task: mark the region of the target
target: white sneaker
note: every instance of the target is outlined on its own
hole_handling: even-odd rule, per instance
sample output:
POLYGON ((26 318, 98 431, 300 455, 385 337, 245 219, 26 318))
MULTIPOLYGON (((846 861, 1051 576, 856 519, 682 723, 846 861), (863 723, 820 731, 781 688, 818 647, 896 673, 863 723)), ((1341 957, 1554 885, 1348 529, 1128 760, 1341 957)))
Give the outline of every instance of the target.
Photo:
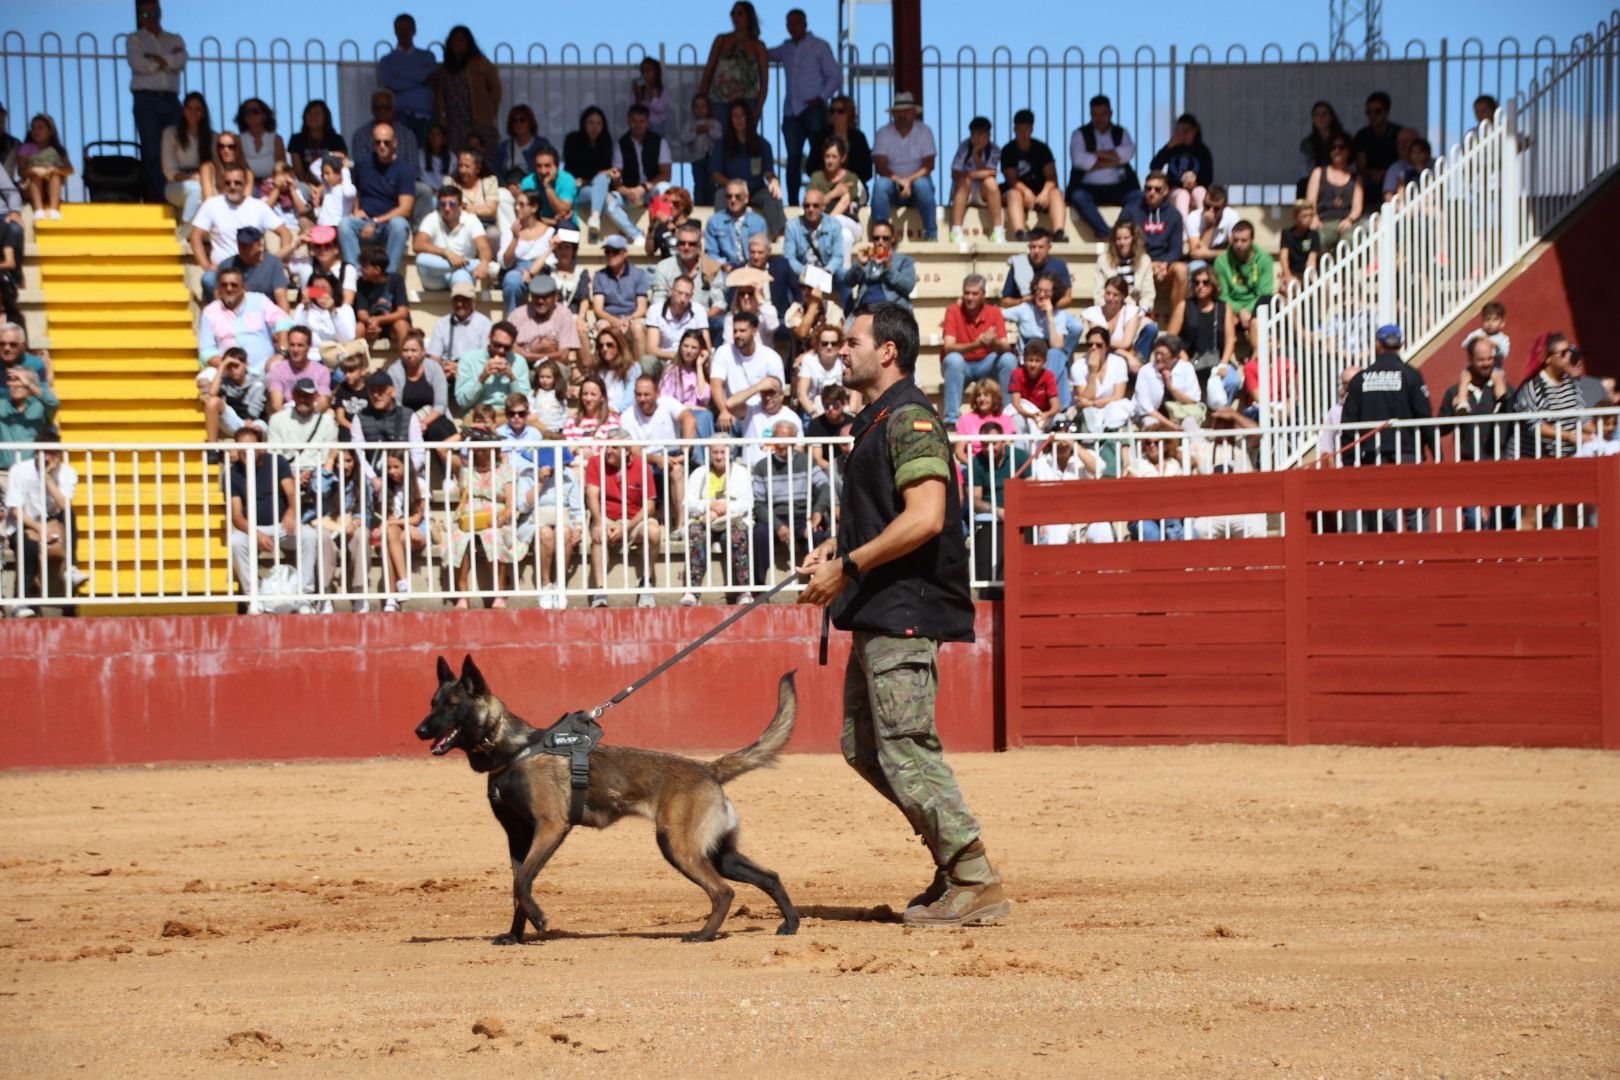
POLYGON ((698 598, 693 592, 688 591, 682 595, 679 602, 680 606, 686 607, 695 606, 699 603, 698 598))
POLYGON ((399 604, 396 599, 390 598, 384 601, 382 610, 386 613, 399 611, 399 604))
POLYGON ((352 612, 358 614, 365 614, 370 612, 370 601, 366 600, 357 600, 352 603, 351 608, 352 612))
POLYGON ((309 603, 306 602, 298 604, 295 612, 300 615, 308 615, 315 614, 317 610, 315 606, 309 603))
POLYGON ((72 567, 69 571, 69 580, 72 588, 76 589, 87 583, 91 580, 91 576, 77 567, 72 567))
POLYGON ((752 603, 754 599, 753 593, 744 592, 739 598, 738 601, 739 605, 746 605, 752 603))
POLYGON ((260 615, 264 612, 261 602, 254 600, 247 603, 246 614, 252 616, 260 615))
POLYGON ((964 242, 964 229, 959 226, 955 226, 950 229, 950 242, 958 244, 964 242))
POLYGON ((555 610, 555 596, 548 590, 542 590, 538 597, 538 607, 542 610, 555 610))
POLYGON ((411 584, 408 580, 402 579, 395 582, 394 592, 403 595, 409 595, 411 591, 411 584))
POLYGON ((1006 243, 1006 238, 1004 227, 998 226, 992 229, 991 239, 993 243, 1006 243))
POLYGON ((607 608, 609 604, 608 598, 604 595, 598 594, 590 596, 589 603, 590 608, 607 608))
POLYGON ((656 606, 656 600, 652 594, 643 592, 637 599, 636 606, 643 608, 650 608, 656 606))
POLYGON ((49 219, 54 220, 62 220, 62 214, 59 209, 55 209, 48 212, 49 219))
POLYGON ((36 613, 33 608, 24 606, 13 609, 13 617, 20 619, 33 618, 36 613))
POLYGON ((324 600, 319 602, 315 606, 316 613, 324 615, 334 614, 335 609, 332 600, 324 600))

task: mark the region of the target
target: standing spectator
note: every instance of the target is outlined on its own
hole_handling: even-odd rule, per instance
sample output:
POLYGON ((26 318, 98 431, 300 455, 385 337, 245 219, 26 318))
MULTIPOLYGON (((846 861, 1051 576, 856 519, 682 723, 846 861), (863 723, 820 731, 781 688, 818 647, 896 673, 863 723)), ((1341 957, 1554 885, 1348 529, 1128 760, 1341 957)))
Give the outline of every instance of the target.
POLYGON ((692 99, 689 115, 684 119, 679 132, 679 140, 691 171, 693 198, 697 204, 706 206, 715 203, 715 187, 708 166, 713 147, 723 138, 723 127, 719 119, 713 115, 713 109, 707 95, 695 94, 692 99))
MULTIPOLYGON (((1042 355, 1054 378, 1062 405, 1066 409, 1070 402, 1069 381, 1065 378, 1069 359, 1082 331, 1081 321, 1059 307, 1057 299, 1060 282, 1055 274, 1043 274, 1035 280, 1030 300, 1004 311, 1004 316, 1017 333, 1020 349, 1027 358, 1031 343, 1039 341, 1046 347, 1042 355)), ((1141 333, 1140 328, 1133 323, 1126 332, 1141 333)))
POLYGON ((1223 185, 1213 184, 1207 190, 1202 210, 1186 218, 1186 233, 1188 241, 1189 269, 1193 270, 1212 261, 1229 246, 1231 231, 1240 220, 1237 212, 1228 205, 1228 193, 1223 185))
POLYGON ((783 255, 796 280, 802 280, 806 267, 815 267, 827 271, 835 285, 841 285, 845 279, 844 230, 826 214, 827 195, 823 192, 808 188, 804 195, 803 214, 787 224, 783 245, 783 255))
POLYGON ((667 136, 668 93, 664 79, 662 63, 656 58, 645 55, 638 65, 638 77, 632 81, 632 97, 634 102, 646 106, 649 116, 649 129, 663 136, 667 136))
POLYGON ((528 283, 526 303, 509 314, 509 319, 515 330, 514 351, 530 365, 531 379, 538 365, 549 361, 559 366, 565 375, 563 385, 556 388, 560 393, 566 391, 566 373, 579 367, 581 345, 576 322, 572 313, 560 303, 560 291, 555 278, 542 272, 528 283))
POLYGON ((159 165, 165 182, 163 193, 164 200, 180 210, 179 220, 182 224, 189 223, 195 216, 201 204, 203 187, 202 170, 212 168, 213 136, 208 106, 202 94, 195 91, 187 94, 175 123, 163 129, 160 139, 159 165))
POLYGON ((1038 210, 1046 210, 1052 233, 1059 242, 1066 242, 1067 211, 1062 190, 1058 183, 1055 159, 1047 143, 1032 138, 1036 115, 1028 108, 1017 110, 1013 118, 1014 139, 1001 149, 1001 165, 1005 178, 1001 185, 1008 222, 1014 241, 1023 242, 1027 237, 1027 227, 1038 210))
POLYGON ((457 377, 457 363, 460 357, 480 348, 488 339, 492 328, 491 319, 476 310, 476 292, 470 283, 460 282, 452 285, 450 291, 451 313, 437 320, 427 343, 426 354, 428 358, 440 364, 448 378, 453 382, 457 377))
POLYGON ((417 27, 411 14, 399 14, 393 24, 396 41, 394 47, 376 63, 376 84, 392 92, 399 122, 413 133, 418 144, 425 143, 428 128, 437 110, 435 86, 438 64, 431 50, 418 49, 414 43, 417 27))
POLYGON ((1103 95, 1096 95, 1089 102, 1091 121, 1075 130, 1070 142, 1070 157, 1073 164, 1066 193, 1066 199, 1099 240, 1108 233, 1108 225, 1098 211, 1098 205, 1117 205, 1127 209, 1142 199, 1129 164, 1135 153, 1134 142, 1124 128, 1114 125, 1110 99, 1103 95))
POLYGON ((890 108, 891 122, 877 131, 873 145, 874 176, 871 193, 871 225, 889 222, 891 205, 914 206, 921 215, 925 241, 937 241, 936 194, 932 177, 937 151, 934 133, 920 118, 920 109, 912 93, 903 91, 896 95, 890 108))
POLYGON ((287 145, 288 158, 296 169, 299 180, 306 183, 321 179, 321 163, 330 155, 338 156, 340 169, 346 169, 349 152, 347 143, 334 127, 329 105, 322 99, 311 99, 303 110, 300 130, 292 136, 287 145))
POLYGON ((532 171, 535 155, 542 149, 553 145, 539 132, 537 118, 529 104, 519 103, 509 109, 506 122, 506 138, 502 139, 497 149, 494 167, 494 173, 499 183, 512 195, 516 195, 523 180, 532 171))
MULTIPOLYGON (((707 463, 696 466, 687 477, 684 510, 687 532, 687 591, 680 599, 681 606, 696 606, 698 598, 694 591, 702 585, 707 576, 710 548, 716 542, 721 544, 729 566, 728 583, 743 588, 742 603, 752 602, 752 594, 746 591, 751 581, 751 545, 753 485, 751 471, 723 444, 710 448, 707 463)), ((735 593, 727 593, 727 603, 731 602, 735 593)))
POLYGON ((1214 261, 1213 270, 1223 300, 1234 311, 1238 326, 1245 335, 1250 335, 1256 308, 1269 303, 1275 292, 1275 265, 1270 255, 1254 245, 1254 226, 1243 220, 1232 230, 1231 246, 1214 261))
MULTIPOLYGON (((1426 139, 1416 137, 1414 132, 1410 146, 1400 160, 1393 164, 1386 173, 1382 190, 1382 201, 1386 203, 1398 203, 1404 197, 1406 185, 1419 183, 1423 175, 1432 165, 1432 147, 1426 139)), ((1414 130, 1409 128, 1402 131, 1402 138, 1414 130)))
POLYGON ((32 206, 36 220, 61 220, 61 194, 66 178, 74 173, 70 159, 58 136, 56 124, 48 115, 40 113, 30 120, 28 140, 21 144, 16 151, 16 170, 24 191, 32 206))
POLYGON ((534 156, 535 171, 523 180, 520 186, 521 191, 532 191, 540 195, 539 216, 542 221, 559 229, 578 227, 574 207, 578 193, 577 182, 571 174, 560 170, 557 151, 548 145, 540 149, 534 156))
MULTIPOLYGON (((1340 421, 1349 429, 1342 433, 1345 461, 1355 460, 1364 465, 1421 461, 1427 437, 1416 430, 1384 431, 1362 438, 1367 433, 1354 427, 1363 422, 1395 421, 1432 416, 1429 394, 1423 376, 1407 364, 1399 353, 1405 339, 1398 325, 1384 325, 1377 329, 1376 342, 1379 350, 1374 361, 1354 377, 1345 396, 1340 421)), ((1396 531, 1396 511, 1359 511, 1360 532, 1396 531)), ((1425 512, 1411 509, 1404 516, 1407 531, 1423 531, 1425 512)))
POLYGON ((1005 242, 1005 235, 1002 223, 1002 194, 998 179, 1000 167, 1000 148, 991 140, 991 123, 986 117, 976 117, 970 122, 969 136, 958 148, 952 160, 951 242, 961 243, 964 237, 962 225, 969 204, 988 208, 992 228, 990 239, 996 243, 1005 242))
MULTIPOLYGON (((483 227, 476 217, 463 212, 461 191, 447 184, 437 192, 435 213, 424 218, 413 242, 418 272, 424 290, 441 291, 458 282, 465 282, 479 289, 489 271, 492 255, 483 227)), ((388 271, 393 272, 395 267, 391 256, 388 271)))
MULTIPOLYGON (((40 451, 34 456, 11 464, 3 490, 5 512, 1 521, 17 533, 18 585, 22 596, 70 598, 75 589, 89 578, 73 565, 78 530, 71 506, 79 477, 58 445, 58 437, 53 431, 39 434, 40 451), (61 573, 52 572, 51 562, 61 562, 61 573)), ((32 607, 14 608, 14 618, 33 617, 32 607)), ((61 613, 69 617, 77 613, 73 605, 64 605, 61 613)))
POLYGON ((181 122, 181 107, 179 95, 180 81, 188 59, 187 48, 181 36, 163 30, 161 6, 158 0, 138 0, 136 7, 137 29, 125 39, 126 56, 131 72, 130 88, 133 100, 134 122, 141 149, 141 158, 147 201, 162 201, 165 196, 165 180, 160 150, 164 129, 181 122))
POLYGON ((339 241, 344 263, 357 265, 361 244, 381 240, 389 256, 388 269, 390 273, 399 272, 410 233, 410 219, 416 200, 416 176, 410 159, 402 155, 394 126, 379 122, 371 130, 372 152, 357 161, 353 169, 353 176, 358 195, 353 215, 344 219, 339 228, 339 241))
MULTIPOLYGON (((1510 414, 1514 409, 1515 389, 1502 369, 1496 366, 1493 347, 1487 338, 1477 338, 1469 351, 1469 358, 1456 384, 1447 388, 1442 398, 1438 416, 1459 417, 1510 414)), ((1474 422, 1454 427, 1457 461, 1485 461, 1516 457, 1513 426, 1504 424, 1474 422)), ((1478 508, 1468 506, 1463 513, 1466 528, 1477 528, 1478 508)), ((1517 517, 1515 508, 1499 508, 1512 515, 1512 524, 1502 524, 1495 527, 1516 527, 1517 517)))
POLYGON ((781 356, 758 339, 759 320, 757 315, 747 311, 734 314, 731 341, 719 347, 714 354, 710 375, 712 397, 716 407, 718 428, 721 432, 738 433, 745 430, 752 417, 762 410, 760 392, 773 376, 779 386, 786 383, 786 371, 781 356))
POLYGON ((372 247, 362 255, 354 309, 360 334, 370 351, 385 334, 397 352, 402 346, 406 335, 412 327, 408 296, 402 274, 388 272, 386 252, 372 247))
POLYGON ((1034 282, 1041 276, 1050 274, 1058 279, 1057 307, 1066 308, 1072 304, 1072 278, 1068 267, 1064 260, 1051 255, 1052 236, 1045 230, 1036 228, 1029 231, 1027 253, 1010 257, 1000 299, 1000 307, 1009 308, 1024 302, 1033 295, 1034 282))
POLYGON ((1329 148, 1329 163, 1314 170, 1309 178, 1305 199, 1314 206, 1325 252, 1332 253, 1340 243, 1348 239, 1363 213, 1365 195, 1352 163, 1352 147, 1347 135, 1334 136, 1329 148))
POLYGON ((1204 200, 1213 177, 1213 161, 1211 152, 1202 137, 1201 126, 1194 115, 1187 113, 1177 118, 1170 141, 1155 154, 1150 163, 1149 170, 1163 172, 1169 179, 1171 187, 1170 202, 1187 222, 1190 234, 1192 217, 1202 210, 1204 200))
MULTIPOLYGON (((283 455, 263 449, 264 432, 256 425, 246 424, 235 433, 236 448, 230 454, 230 468, 221 476, 229 501, 230 536, 229 547, 238 586, 249 599, 246 613, 254 616, 263 610, 257 597, 264 587, 258 576, 259 557, 279 551, 282 559, 297 566, 301 595, 310 596, 317 592, 317 582, 330 574, 331 562, 322 564, 322 547, 319 526, 300 524, 297 509, 297 487, 289 461, 283 455)), ((312 604, 306 600, 298 604, 299 613, 313 613, 312 604)))
MULTIPOLYGON (((1182 337, 1186 344, 1196 370, 1209 371, 1221 364, 1230 365, 1235 351, 1235 316, 1229 306, 1222 301, 1213 271, 1206 266, 1192 272, 1191 295, 1184 309, 1182 337)), ((1228 397, 1236 391, 1236 376, 1228 390, 1228 397)))
MULTIPOLYGON (((268 392, 264 379, 248 370, 245 351, 236 346, 225 351, 220 367, 216 369, 212 387, 204 399, 205 413, 205 440, 210 443, 217 442, 222 431, 230 439, 245 423, 263 423, 268 413, 268 392)), ((217 461, 217 451, 208 451, 209 463, 217 461)))
POLYGON ((911 306, 911 294, 916 289, 917 277, 915 263, 911 256, 897 251, 898 235, 891 222, 873 222, 871 242, 857 245, 853 255, 855 265, 851 270, 851 284, 855 295, 854 310, 880 303, 895 303, 909 310, 911 306))
POLYGON ((735 101, 745 102, 754 118, 762 116, 768 89, 769 63, 768 51, 761 40, 759 20, 753 4, 747 0, 737 0, 729 11, 733 30, 716 36, 697 90, 699 94, 707 95, 716 115, 735 101))
POLYGON ((198 377, 199 389, 205 390, 212 385, 214 374, 209 368, 219 367, 221 353, 232 346, 239 346, 245 351, 249 368, 254 374, 264 375, 270 357, 285 349, 287 332, 293 324, 290 315, 261 294, 246 292, 241 272, 237 270, 220 271, 216 285, 218 296, 202 310, 198 325, 199 359, 202 369, 198 377))
POLYGON ((245 287, 248 291, 268 296, 279 308, 287 309, 289 279, 281 259, 265 250, 263 229, 249 224, 236 232, 236 253, 219 261, 219 269, 231 268, 239 270, 243 274, 245 287))
POLYGON ((782 64, 786 82, 783 94, 783 134, 786 146, 787 199, 790 204, 798 201, 800 184, 805 172, 803 153, 806 140, 827 125, 827 105, 840 89, 841 73, 829 43, 808 31, 807 17, 803 9, 793 8, 786 15, 787 41, 767 51, 769 58, 782 64))
POLYGON ((960 301, 947 307, 943 322, 942 363, 944 385, 943 402, 943 420, 946 425, 954 428, 960 416, 965 382, 970 378, 976 382, 993 375, 1005 394, 1018 361, 1010 340, 1006 321, 1000 308, 985 303, 986 282, 981 274, 969 274, 963 280, 960 301))
POLYGON ((1319 100, 1313 105, 1311 115, 1311 131, 1299 143, 1302 171, 1297 186, 1297 196, 1304 199, 1312 175, 1316 169, 1328 166, 1331 162, 1331 150, 1333 141, 1339 136, 1349 138, 1330 102, 1319 100))
MULTIPOLYGON (((35 371, 18 364, 6 369, 6 396, 0 403, 0 442, 37 443, 47 433, 53 430, 55 416, 61 402, 51 387, 43 383, 35 371)), ((32 450, 0 450, 0 479, 15 462, 32 457, 32 450)))
POLYGON ((1170 189, 1169 179, 1163 172, 1149 172, 1143 188, 1142 200, 1122 209, 1119 220, 1134 222, 1142 228, 1146 250, 1151 260, 1156 290, 1168 283, 1170 308, 1169 333, 1179 333, 1182 310, 1187 295, 1188 267, 1185 257, 1184 217, 1168 202, 1170 189))
MULTIPOLYGON (((247 171, 241 166, 228 166, 221 176, 222 193, 204 201, 192 222, 189 237, 192 254, 203 271, 201 286, 204 302, 211 300, 223 262, 237 255, 240 235, 245 230, 258 231, 260 243, 265 232, 274 232, 279 237, 281 250, 289 250, 292 245, 292 232, 262 200, 247 193, 247 171)), ((274 276, 273 270, 267 268, 260 276, 274 276)))
POLYGON ((607 324, 624 337, 637 358, 644 352, 645 328, 650 285, 646 272, 629 261, 628 243, 624 236, 614 234, 603 242, 606 268, 592 276, 592 306, 598 325, 607 324))
POLYGON ((1009 380, 1010 406, 1016 419, 1016 425, 1020 433, 1041 433, 1063 405, 1060 388, 1068 381, 1054 374, 1065 369, 1061 361, 1049 363, 1048 354, 1053 351, 1045 340, 1033 339, 1024 345, 1021 366, 1015 370, 1009 380))
POLYGON ((577 183, 576 193, 571 200, 575 211, 585 211, 585 224, 594 240, 600 229, 602 212, 607 208, 611 186, 616 178, 613 166, 614 143, 604 113, 599 107, 592 105, 582 111, 578 128, 565 137, 563 148, 563 164, 566 171, 577 183))
POLYGON ((329 368, 336 368, 349 356, 358 356, 370 360, 369 350, 364 339, 359 336, 358 324, 352 305, 343 303, 338 282, 331 274, 314 274, 305 290, 305 300, 294 313, 294 321, 309 328, 312 334, 312 344, 323 363, 329 368))
POLYGON ((470 30, 463 24, 451 29, 445 40, 443 61, 435 76, 435 118, 446 126, 452 152, 459 153, 474 135, 483 140, 485 158, 492 155, 500 138, 496 125, 502 96, 502 88, 498 72, 479 48, 470 30))
POLYGON ((555 228, 541 219, 541 197, 536 191, 520 191, 514 203, 515 215, 511 226, 502 232, 496 244, 496 255, 501 265, 501 285, 505 311, 509 315, 523 304, 528 295, 533 279, 543 273, 555 238, 555 228))
POLYGON ((863 238, 863 230, 859 220, 859 211, 865 200, 865 188, 862 182, 846 164, 848 146, 840 136, 830 136, 822 145, 822 169, 813 173, 808 189, 821 192, 826 196, 826 213, 834 219, 844 233, 845 268, 847 272, 853 247, 863 238))
MULTIPOLYGON (((1545 338, 1542 365, 1518 390, 1515 411, 1522 413, 1574 412, 1587 406, 1573 369, 1576 363, 1573 345, 1562 333, 1552 333, 1545 338)), ((1527 436, 1536 440, 1536 457, 1554 458, 1574 456, 1584 436, 1590 436, 1598 430, 1595 421, 1583 425, 1577 416, 1564 420, 1534 419, 1526 423, 1527 436)))
MULTIPOLYGON (((308 326, 296 325, 287 330, 285 356, 269 365, 263 380, 268 399, 268 416, 283 411, 290 401, 294 384, 301 380, 310 381, 315 394, 315 409, 326 412, 332 404, 332 372, 312 355, 312 334, 308 326)), ((228 354, 241 349, 227 350, 224 360, 228 363, 232 358, 228 354)))
MULTIPOLYGON (((592 587, 598 590, 606 588, 606 574, 616 557, 622 555, 627 561, 634 550, 641 553, 638 583, 641 592, 636 602, 639 607, 655 606, 652 592, 655 555, 662 541, 662 526, 656 514, 648 462, 631 448, 611 445, 591 457, 585 468, 585 497, 590 526, 589 558, 592 587)), ((629 437, 622 427, 613 426, 601 431, 602 439, 625 439, 629 437)), ((607 607, 607 597, 598 591, 589 600, 591 608, 607 607)))
POLYGON ((825 162, 825 149, 830 139, 837 138, 844 142, 844 164, 863 185, 871 183, 874 173, 872 150, 866 136, 859 126, 859 118, 854 99, 846 94, 839 94, 833 98, 828 108, 828 125, 812 138, 811 160, 825 162))
POLYGON ((1307 200, 1298 200, 1293 207, 1294 223, 1282 234, 1277 262, 1278 274, 1278 292, 1285 295, 1297 283, 1302 287, 1308 275, 1316 271, 1322 250, 1321 235, 1315 227, 1315 207, 1307 200))
POLYGON ((787 553, 789 567, 797 566, 808 551, 826 540, 831 509, 831 489, 825 472, 799 440, 800 432, 796 417, 783 410, 780 420, 759 432, 769 440, 762 446, 747 448, 758 453, 751 467, 754 496, 751 561, 755 586, 768 585, 778 549, 787 553))
POLYGON ((645 238, 634 222, 632 214, 638 215, 654 198, 667 190, 671 181, 672 167, 670 149, 663 136, 650 130, 650 114, 647 106, 638 103, 630 106, 627 116, 627 130, 614 145, 612 152, 612 169, 616 174, 608 200, 607 211, 616 228, 634 244, 642 244, 645 238))
POLYGON ((762 216, 772 239, 781 236, 785 223, 781 188, 774 170, 774 161, 770 144, 760 136, 756 123, 745 102, 737 101, 728 106, 723 138, 712 151, 709 165, 711 177, 717 186, 723 185, 729 197, 733 184, 742 182, 748 194, 748 204, 762 216))
POLYGON ((1376 203, 1380 202, 1386 173, 1400 158, 1398 139, 1403 126, 1390 121, 1391 98, 1385 91, 1375 91, 1366 98, 1365 113, 1368 123, 1354 136, 1355 161, 1364 189, 1364 196, 1376 203))
POLYGON ((398 112, 393 91, 380 86, 373 90, 369 103, 371 118, 360 125, 351 133, 348 142, 351 166, 356 166, 363 160, 373 155, 379 126, 386 126, 394 143, 396 155, 410 164, 414 172, 421 157, 421 149, 427 142, 426 134, 420 140, 407 124, 394 124, 398 112))
POLYGON ((243 158, 250 172, 258 181, 258 194, 263 198, 269 198, 264 185, 270 178, 276 164, 286 161, 286 146, 281 136, 275 133, 276 123, 273 111, 261 98, 249 97, 241 103, 234 118, 242 143, 243 158))
POLYGON ((1114 225, 1096 263, 1092 296, 1094 304, 1102 304, 1104 289, 1108 281, 1118 276, 1127 282, 1129 299, 1147 311, 1153 311, 1157 297, 1151 257, 1147 253, 1145 236, 1140 225, 1133 221, 1121 219, 1114 225))
POLYGON ((530 382, 527 362, 520 356, 514 356, 513 349, 516 338, 516 329, 510 322, 502 320, 490 329, 486 348, 473 350, 459 357, 455 386, 455 397, 462 410, 467 411, 481 404, 501 409, 511 393, 529 394, 530 382))
POLYGON ((741 180, 732 180, 725 185, 726 205, 711 216, 704 230, 704 252, 719 264, 723 274, 747 264, 748 238, 753 235, 767 233, 765 218, 748 207, 748 186, 741 180))
POLYGON ((427 356, 424 338, 420 330, 412 329, 406 335, 400 349, 400 356, 385 371, 395 385, 396 401, 415 415, 426 441, 441 442, 455 434, 456 428, 449 416, 449 381, 442 365, 427 356))

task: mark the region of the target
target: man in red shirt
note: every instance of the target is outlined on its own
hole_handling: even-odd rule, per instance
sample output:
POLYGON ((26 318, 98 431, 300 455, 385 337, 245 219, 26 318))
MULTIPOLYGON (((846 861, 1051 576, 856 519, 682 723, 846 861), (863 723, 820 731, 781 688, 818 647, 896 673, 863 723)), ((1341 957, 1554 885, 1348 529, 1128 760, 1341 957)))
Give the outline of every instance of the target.
POLYGON ((959 418, 964 389, 968 378, 976 381, 994 374, 1006 395, 1011 377, 1018 365, 1016 354, 1011 349, 1005 320, 999 306, 985 304, 986 283, 983 275, 971 274, 963 279, 961 300, 947 309, 944 319, 943 335, 944 423, 953 428, 959 418))
POLYGON ((1017 417, 1020 433, 1032 433, 1044 431, 1049 421, 1060 410, 1060 397, 1055 375, 1045 368, 1049 346, 1047 342, 1036 339, 1025 343, 1022 365, 1013 373, 1009 381, 1009 390, 1012 408, 1017 417))
MULTIPOLYGON (((629 563, 631 551, 639 551, 638 606, 651 607, 655 603, 650 591, 663 526, 656 516, 656 503, 651 490, 651 473, 644 459, 629 448, 609 445, 591 458, 585 473, 585 499, 590 521, 590 569, 593 588, 605 588, 606 574, 618 557, 629 563)), ((601 439, 628 439, 624 428, 613 427, 597 433, 601 439)), ((608 607, 607 597, 599 592, 590 597, 590 607, 608 607)))

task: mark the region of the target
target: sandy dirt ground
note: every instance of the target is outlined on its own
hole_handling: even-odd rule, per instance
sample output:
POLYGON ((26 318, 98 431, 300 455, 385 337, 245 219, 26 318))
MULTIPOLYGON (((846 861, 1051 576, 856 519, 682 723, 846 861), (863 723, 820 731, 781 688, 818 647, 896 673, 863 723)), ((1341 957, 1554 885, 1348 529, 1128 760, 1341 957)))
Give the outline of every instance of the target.
POLYGON ((1620 754, 1555 751, 1201 747, 1024 751, 953 759, 1018 906, 1008 925, 971 931, 910 931, 886 918, 931 872, 901 819, 834 757, 798 756, 732 784, 750 854, 780 872, 806 919, 797 938, 774 937, 775 906, 743 886, 723 940, 703 946, 677 940, 707 913, 705 897, 660 860, 647 823, 630 820, 607 832, 576 831, 543 876, 539 896, 553 927, 546 942, 498 949, 488 941, 509 922, 509 865, 481 785, 460 758, 1 775, 0 1072, 10 1076, 213 1077, 271 1070, 291 1076, 1090 1076, 1611 1076, 1620 1071, 1620 754))

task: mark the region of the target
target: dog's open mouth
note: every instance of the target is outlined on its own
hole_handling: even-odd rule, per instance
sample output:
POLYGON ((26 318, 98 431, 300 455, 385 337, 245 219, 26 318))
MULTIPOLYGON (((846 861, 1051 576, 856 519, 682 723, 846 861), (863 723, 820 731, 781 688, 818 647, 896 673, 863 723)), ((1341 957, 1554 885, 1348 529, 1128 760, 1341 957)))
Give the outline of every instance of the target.
POLYGON ((459 726, 452 728, 433 743, 430 749, 431 753, 436 756, 441 756, 448 752, 451 748, 450 744, 459 732, 459 726))

